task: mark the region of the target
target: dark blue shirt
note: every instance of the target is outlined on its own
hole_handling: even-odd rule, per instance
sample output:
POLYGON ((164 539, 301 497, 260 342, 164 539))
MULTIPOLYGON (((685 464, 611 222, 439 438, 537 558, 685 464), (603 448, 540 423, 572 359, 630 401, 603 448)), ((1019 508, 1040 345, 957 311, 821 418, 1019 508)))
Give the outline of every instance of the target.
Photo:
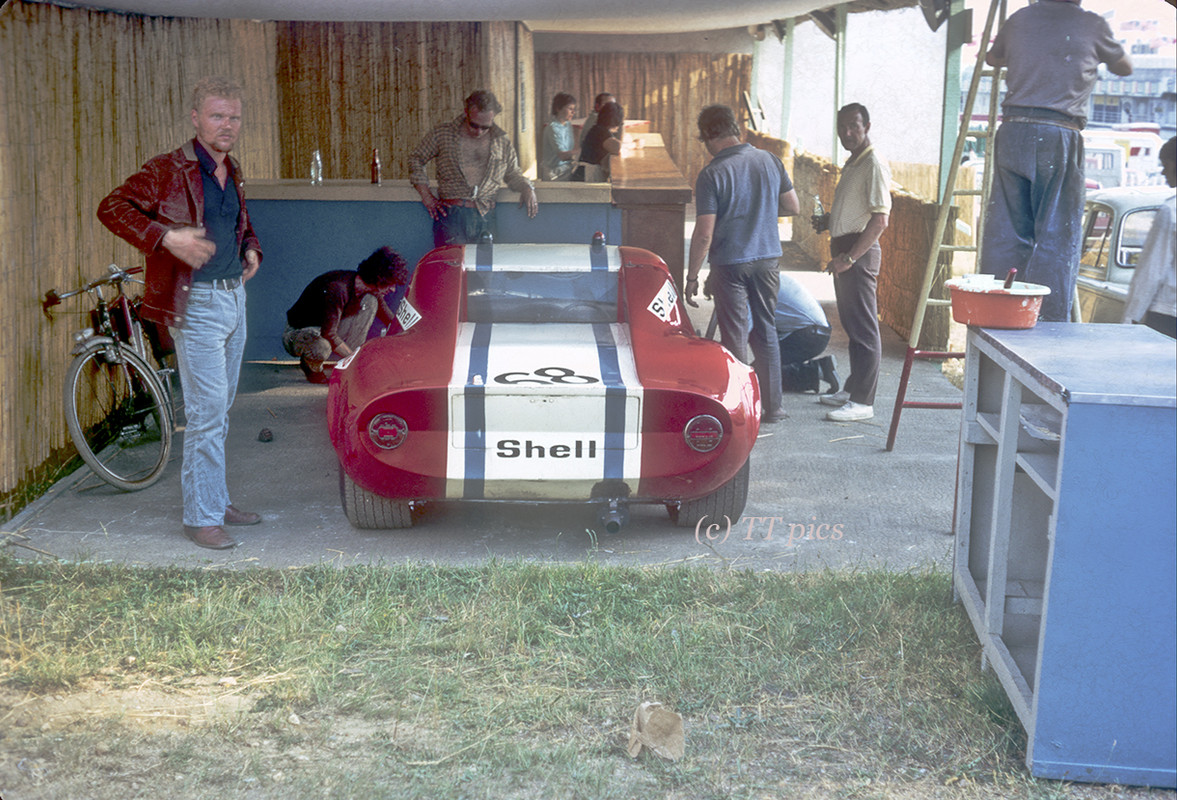
POLYGON ((731 265, 781 257, 782 251, 778 226, 779 196, 793 189, 792 182, 779 158, 750 144, 744 143, 722 149, 699 173, 696 184, 696 215, 716 214, 714 232, 709 253, 711 266, 731 265))
POLYGON ((206 282, 217 279, 238 277, 242 275, 242 267, 237 242, 237 228, 241 206, 231 171, 223 189, 214 174, 217 165, 199 141, 194 141, 195 149, 201 169, 204 204, 204 224, 206 235, 216 246, 216 253, 205 266, 193 273, 193 280, 206 282))

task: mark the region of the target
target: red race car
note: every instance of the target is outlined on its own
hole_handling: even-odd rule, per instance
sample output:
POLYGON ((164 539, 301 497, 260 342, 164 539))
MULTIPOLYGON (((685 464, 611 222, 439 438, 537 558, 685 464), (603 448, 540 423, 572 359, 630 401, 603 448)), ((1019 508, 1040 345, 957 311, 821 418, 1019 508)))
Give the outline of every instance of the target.
POLYGON ((418 263, 409 292, 397 310, 400 333, 372 339, 334 369, 329 388, 327 424, 339 459, 343 508, 352 524, 361 528, 405 528, 413 525, 413 506, 429 501, 512 501, 598 504, 602 528, 614 533, 625 523, 629 503, 663 503, 678 525, 694 527, 705 519, 737 521, 746 503, 750 455, 760 424, 759 388, 753 372, 718 343, 695 334, 664 261, 647 250, 605 245, 599 238, 590 245, 472 245, 435 248, 418 263))

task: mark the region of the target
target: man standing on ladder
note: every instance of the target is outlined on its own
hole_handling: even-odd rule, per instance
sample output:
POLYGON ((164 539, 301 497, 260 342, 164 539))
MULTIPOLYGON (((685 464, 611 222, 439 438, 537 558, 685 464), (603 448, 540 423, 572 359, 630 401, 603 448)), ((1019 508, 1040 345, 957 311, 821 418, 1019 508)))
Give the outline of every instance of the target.
POLYGON ((1070 317, 1078 266, 1085 187, 1084 145, 1081 132, 1085 125, 1087 102, 1103 62, 1115 76, 1131 75, 1132 63, 1102 16, 1080 9, 1078 0, 1042 0, 1014 13, 1001 27, 985 59, 991 67, 1007 67, 1007 93, 1003 103, 1003 122, 996 135, 994 175, 982 238, 980 272, 1004 277, 1014 267, 1020 279, 1050 287, 1039 316, 1043 321, 1067 321, 1070 317))

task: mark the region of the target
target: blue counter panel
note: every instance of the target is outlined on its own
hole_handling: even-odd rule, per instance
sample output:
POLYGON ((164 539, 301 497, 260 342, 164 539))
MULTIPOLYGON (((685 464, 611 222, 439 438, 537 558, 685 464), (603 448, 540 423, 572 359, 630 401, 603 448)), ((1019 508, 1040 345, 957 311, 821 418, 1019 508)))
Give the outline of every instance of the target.
MULTIPOLYGON (((403 255, 411 267, 432 248, 432 224, 422 204, 415 202, 339 201, 249 199, 248 205, 254 227, 263 247, 264 259, 258 275, 247 284, 248 298, 246 358, 250 360, 289 359, 281 344, 286 311, 297 299, 303 289, 315 276, 333 269, 353 269, 377 248, 388 244, 403 255)), ((621 213, 608 203, 542 203, 537 217, 530 220, 515 202, 503 202, 496 207, 499 243, 538 243, 589 242, 594 232, 603 231, 609 244, 621 243, 621 213)), ((389 303, 400 302, 395 295, 389 303)))

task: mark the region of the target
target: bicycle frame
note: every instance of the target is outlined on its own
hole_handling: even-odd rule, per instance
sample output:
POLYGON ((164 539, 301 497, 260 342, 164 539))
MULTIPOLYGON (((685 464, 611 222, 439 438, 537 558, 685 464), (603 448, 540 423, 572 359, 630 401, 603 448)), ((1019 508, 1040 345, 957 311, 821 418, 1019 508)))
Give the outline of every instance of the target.
MULTIPOLYGON (((90 326, 75 332, 71 366, 66 379, 66 421, 80 455, 100 478, 123 490, 141 489, 157 480, 167 462, 176 421, 176 412, 172 380, 175 369, 153 366, 145 341, 143 323, 139 320, 134 302, 124 293, 123 284, 142 268, 123 271, 111 264, 108 275, 66 293, 46 292, 42 307, 48 317, 50 308, 64 299, 84 293, 93 295, 96 303, 89 313, 90 326), (114 297, 108 300, 103 290, 106 285, 114 285, 114 297)), ((161 358, 153 342, 156 357, 161 358)))

